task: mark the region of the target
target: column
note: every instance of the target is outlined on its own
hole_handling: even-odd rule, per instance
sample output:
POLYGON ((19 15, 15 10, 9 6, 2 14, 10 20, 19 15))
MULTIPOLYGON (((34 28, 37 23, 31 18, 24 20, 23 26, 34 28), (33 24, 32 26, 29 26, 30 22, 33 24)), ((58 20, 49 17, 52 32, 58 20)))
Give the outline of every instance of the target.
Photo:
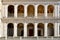
POLYGON ((27 23, 24 23, 24 37, 27 37, 27 23))
POLYGON ((3 28, 4 28, 3 32, 6 38, 7 38, 7 23, 3 23, 3 28))
POLYGON ((45 17, 47 17, 47 9, 48 5, 45 5, 45 11, 44 9, 45 13, 45 17))
POLYGON ((59 27, 59 22, 58 25, 58 37, 59 35, 59 30, 60 32, 59 27))
POLYGON ((60 9, 59 11, 59 4, 58 7, 58 11, 57 9, 58 13, 58 19, 60 15, 59 13, 60 9))
POLYGON ((4 26, 2 27, 4 28, 3 33, 5 36, 5 40, 7 40, 7 23, 3 23, 4 26))
POLYGON ((54 36, 57 37, 58 35, 58 26, 56 22, 54 25, 54 36))
POLYGON ((5 5, 5 10, 4 8, 5 12, 4 10, 5 14, 4 12, 4 17, 6 17, 7 19, 8 15, 8 5, 5 5))
POLYGON ((48 23, 45 23, 44 28, 44 37, 47 37, 48 36, 47 31, 47 27, 48 23))
POLYGON ((24 5, 24 17, 27 17, 27 6, 29 5, 24 5))
POLYGON ((38 12, 37 8, 38 10, 38 5, 35 5, 35 18, 37 18, 38 13, 37 10, 38 12))
POLYGON ((37 27, 38 23, 35 23, 34 32, 34 37, 37 37, 38 35, 37 30, 38 32, 37 27))
POLYGON ((14 23, 14 37, 17 37, 17 23, 14 23))
POLYGON ((57 13, 58 9, 58 7, 59 6, 55 5, 54 14, 53 15, 55 18, 58 17, 58 11, 57 13))
POLYGON ((18 15, 17 10, 18 12, 17 8, 18 10, 18 5, 15 5, 14 8, 14 17, 17 18, 17 13, 18 15))

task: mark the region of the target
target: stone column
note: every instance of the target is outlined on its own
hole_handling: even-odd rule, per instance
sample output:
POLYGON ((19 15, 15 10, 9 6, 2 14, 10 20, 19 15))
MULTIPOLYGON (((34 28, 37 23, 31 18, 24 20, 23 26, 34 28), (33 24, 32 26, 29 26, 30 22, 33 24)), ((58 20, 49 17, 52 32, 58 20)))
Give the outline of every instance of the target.
POLYGON ((57 9, 58 13, 58 19, 60 15, 59 14, 59 4, 58 7, 58 11, 57 9))
POLYGON ((3 23, 4 30, 3 31, 4 34, 6 39, 7 39, 7 23, 3 23))
POLYGON ((59 22, 58 25, 58 37, 59 35, 59 30, 60 32, 59 27, 59 22))
POLYGON ((48 13, 47 15, 47 9, 48 5, 45 5, 45 11, 44 9, 45 13, 45 17, 47 17, 48 13))
POLYGON ((37 37, 38 35, 37 30, 38 32, 37 27, 38 23, 35 23, 34 32, 34 37, 37 37))
POLYGON ((2 12, 1 10, 2 14, 2 17, 4 17, 5 7, 6 6, 2 5, 2 12))
POLYGON ((17 10, 18 12, 17 8, 18 10, 18 5, 15 5, 14 8, 14 17, 17 18, 17 13, 18 15, 17 10))
POLYGON ((4 17, 6 17, 7 19, 8 15, 8 5, 5 5, 5 8, 4 11, 5 9, 4 13, 5 11, 4 17))
POLYGON ((54 36, 57 37, 58 35, 58 24, 56 22, 54 25, 54 36))
POLYGON ((36 19, 38 15, 38 11, 37 13, 38 9, 37 11, 38 8, 38 5, 35 5, 35 17, 36 19))
POLYGON ((57 16, 58 18, 58 11, 57 13, 58 9, 58 6, 57 5, 53 6, 55 7, 53 16, 56 18, 57 16))
POLYGON ((24 37, 27 37, 27 23, 24 23, 24 37))
POLYGON ((24 5, 24 17, 27 17, 27 6, 29 5, 24 5))
POLYGON ((17 37, 17 23, 14 23, 14 37, 17 37))
POLYGON ((45 23, 44 28, 44 37, 47 37, 48 36, 47 31, 47 27, 48 23, 45 23))

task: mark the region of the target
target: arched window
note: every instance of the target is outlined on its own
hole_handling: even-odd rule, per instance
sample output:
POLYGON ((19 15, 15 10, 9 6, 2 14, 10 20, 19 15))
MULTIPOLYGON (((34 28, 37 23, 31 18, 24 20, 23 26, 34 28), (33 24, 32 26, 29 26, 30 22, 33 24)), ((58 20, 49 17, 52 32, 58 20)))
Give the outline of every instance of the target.
POLYGON ((8 8, 8 17, 14 17, 14 6, 13 5, 9 5, 8 8))
POLYGON ((35 10, 33 5, 29 5, 27 9, 28 10, 27 13, 29 17, 33 17, 34 15, 35 10))
POLYGON ((44 6, 43 5, 39 5, 38 8, 38 16, 44 16, 44 6))
POLYGON ((28 28, 27 33, 28 31, 28 36, 34 36, 34 25, 31 23, 30 22, 27 26, 27 30, 28 28))
POLYGON ((54 6, 52 5, 48 5, 48 9, 47 13, 48 11, 48 16, 53 16, 54 10, 54 6))
POLYGON ((17 36, 23 36, 24 34, 24 24, 20 23, 17 25, 17 36))
POLYGON ((18 8, 18 17, 23 17, 24 15, 24 6, 23 5, 19 5, 18 8))
POLYGON ((10 22, 7 26, 7 36, 13 36, 14 32, 14 25, 11 23, 10 22))
POLYGON ((48 36, 54 36, 54 25, 52 23, 48 23, 48 36))
POLYGON ((44 24, 40 23, 39 23, 37 27, 38 29, 38 36, 44 36, 44 24))

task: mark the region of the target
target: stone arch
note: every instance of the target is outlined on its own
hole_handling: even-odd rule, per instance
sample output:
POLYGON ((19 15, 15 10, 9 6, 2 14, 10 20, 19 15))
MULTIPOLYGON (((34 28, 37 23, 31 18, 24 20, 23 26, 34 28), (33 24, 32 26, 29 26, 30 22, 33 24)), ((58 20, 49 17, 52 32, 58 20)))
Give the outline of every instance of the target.
POLYGON ((26 35, 30 36, 34 36, 34 24, 30 23, 27 25, 27 27, 28 31, 27 29, 28 34, 26 35))
POLYGON ((29 5, 27 9, 28 10, 27 13, 29 17, 33 17, 35 12, 35 10, 33 5, 29 5))
POLYGON ((47 9, 48 16, 53 16, 54 10, 54 6, 52 5, 48 5, 48 9, 47 7, 48 11, 47 9))
POLYGON ((38 30, 38 36, 44 36, 44 24, 43 23, 39 23, 37 26, 38 30))
POLYGON ((48 23, 48 36, 54 36, 54 24, 52 23, 48 23))
POLYGON ((14 17, 14 6, 13 5, 9 5, 8 8, 8 17, 14 17))
POLYGON ((43 5, 39 5, 38 8, 38 16, 44 16, 44 6, 43 5))
POLYGON ((17 13, 18 17, 23 17, 24 15, 24 6, 23 5, 19 5, 18 8, 18 15, 17 13))
POLYGON ((17 36, 23 36, 24 34, 24 24, 23 23, 19 23, 17 26, 17 36))
POLYGON ((9 23, 7 26, 7 36, 13 36, 14 32, 14 27, 13 23, 9 23))

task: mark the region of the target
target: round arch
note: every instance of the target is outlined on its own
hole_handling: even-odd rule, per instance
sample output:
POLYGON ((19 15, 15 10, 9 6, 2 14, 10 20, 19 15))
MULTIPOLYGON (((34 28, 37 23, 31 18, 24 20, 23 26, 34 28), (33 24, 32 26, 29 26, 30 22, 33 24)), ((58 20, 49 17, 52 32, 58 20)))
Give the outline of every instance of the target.
POLYGON ((52 23, 48 23, 48 36, 54 36, 54 24, 52 23))
POLYGON ((44 36, 44 24, 43 23, 39 23, 37 26, 38 30, 38 36, 44 36))
POLYGON ((35 12, 34 6, 33 5, 29 5, 27 9, 28 11, 27 12, 29 17, 33 17, 35 12))
POLYGON ((34 36, 34 24, 30 23, 27 25, 27 27, 28 31, 27 29, 28 34, 26 35, 30 36, 34 36))
POLYGON ((44 14, 44 6, 43 5, 39 5, 38 8, 38 15, 41 14, 39 15, 44 14))
POLYGON ((14 6, 13 5, 9 5, 8 8, 8 17, 14 17, 14 6))
POLYGON ((23 23, 19 23, 17 26, 17 36, 23 36, 24 34, 24 24, 23 23))
POLYGON ((18 8, 17 13, 18 11, 18 17, 20 17, 24 16, 24 6, 23 5, 19 5, 18 8))
POLYGON ((13 23, 9 23, 7 26, 7 36, 13 36, 14 32, 14 27, 13 23))
POLYGON ((47 7, 48 11, 47 9, 48 16, 53 16, 54 10, 54 6, 52 5, 48 5, 48 9, 47 7))

